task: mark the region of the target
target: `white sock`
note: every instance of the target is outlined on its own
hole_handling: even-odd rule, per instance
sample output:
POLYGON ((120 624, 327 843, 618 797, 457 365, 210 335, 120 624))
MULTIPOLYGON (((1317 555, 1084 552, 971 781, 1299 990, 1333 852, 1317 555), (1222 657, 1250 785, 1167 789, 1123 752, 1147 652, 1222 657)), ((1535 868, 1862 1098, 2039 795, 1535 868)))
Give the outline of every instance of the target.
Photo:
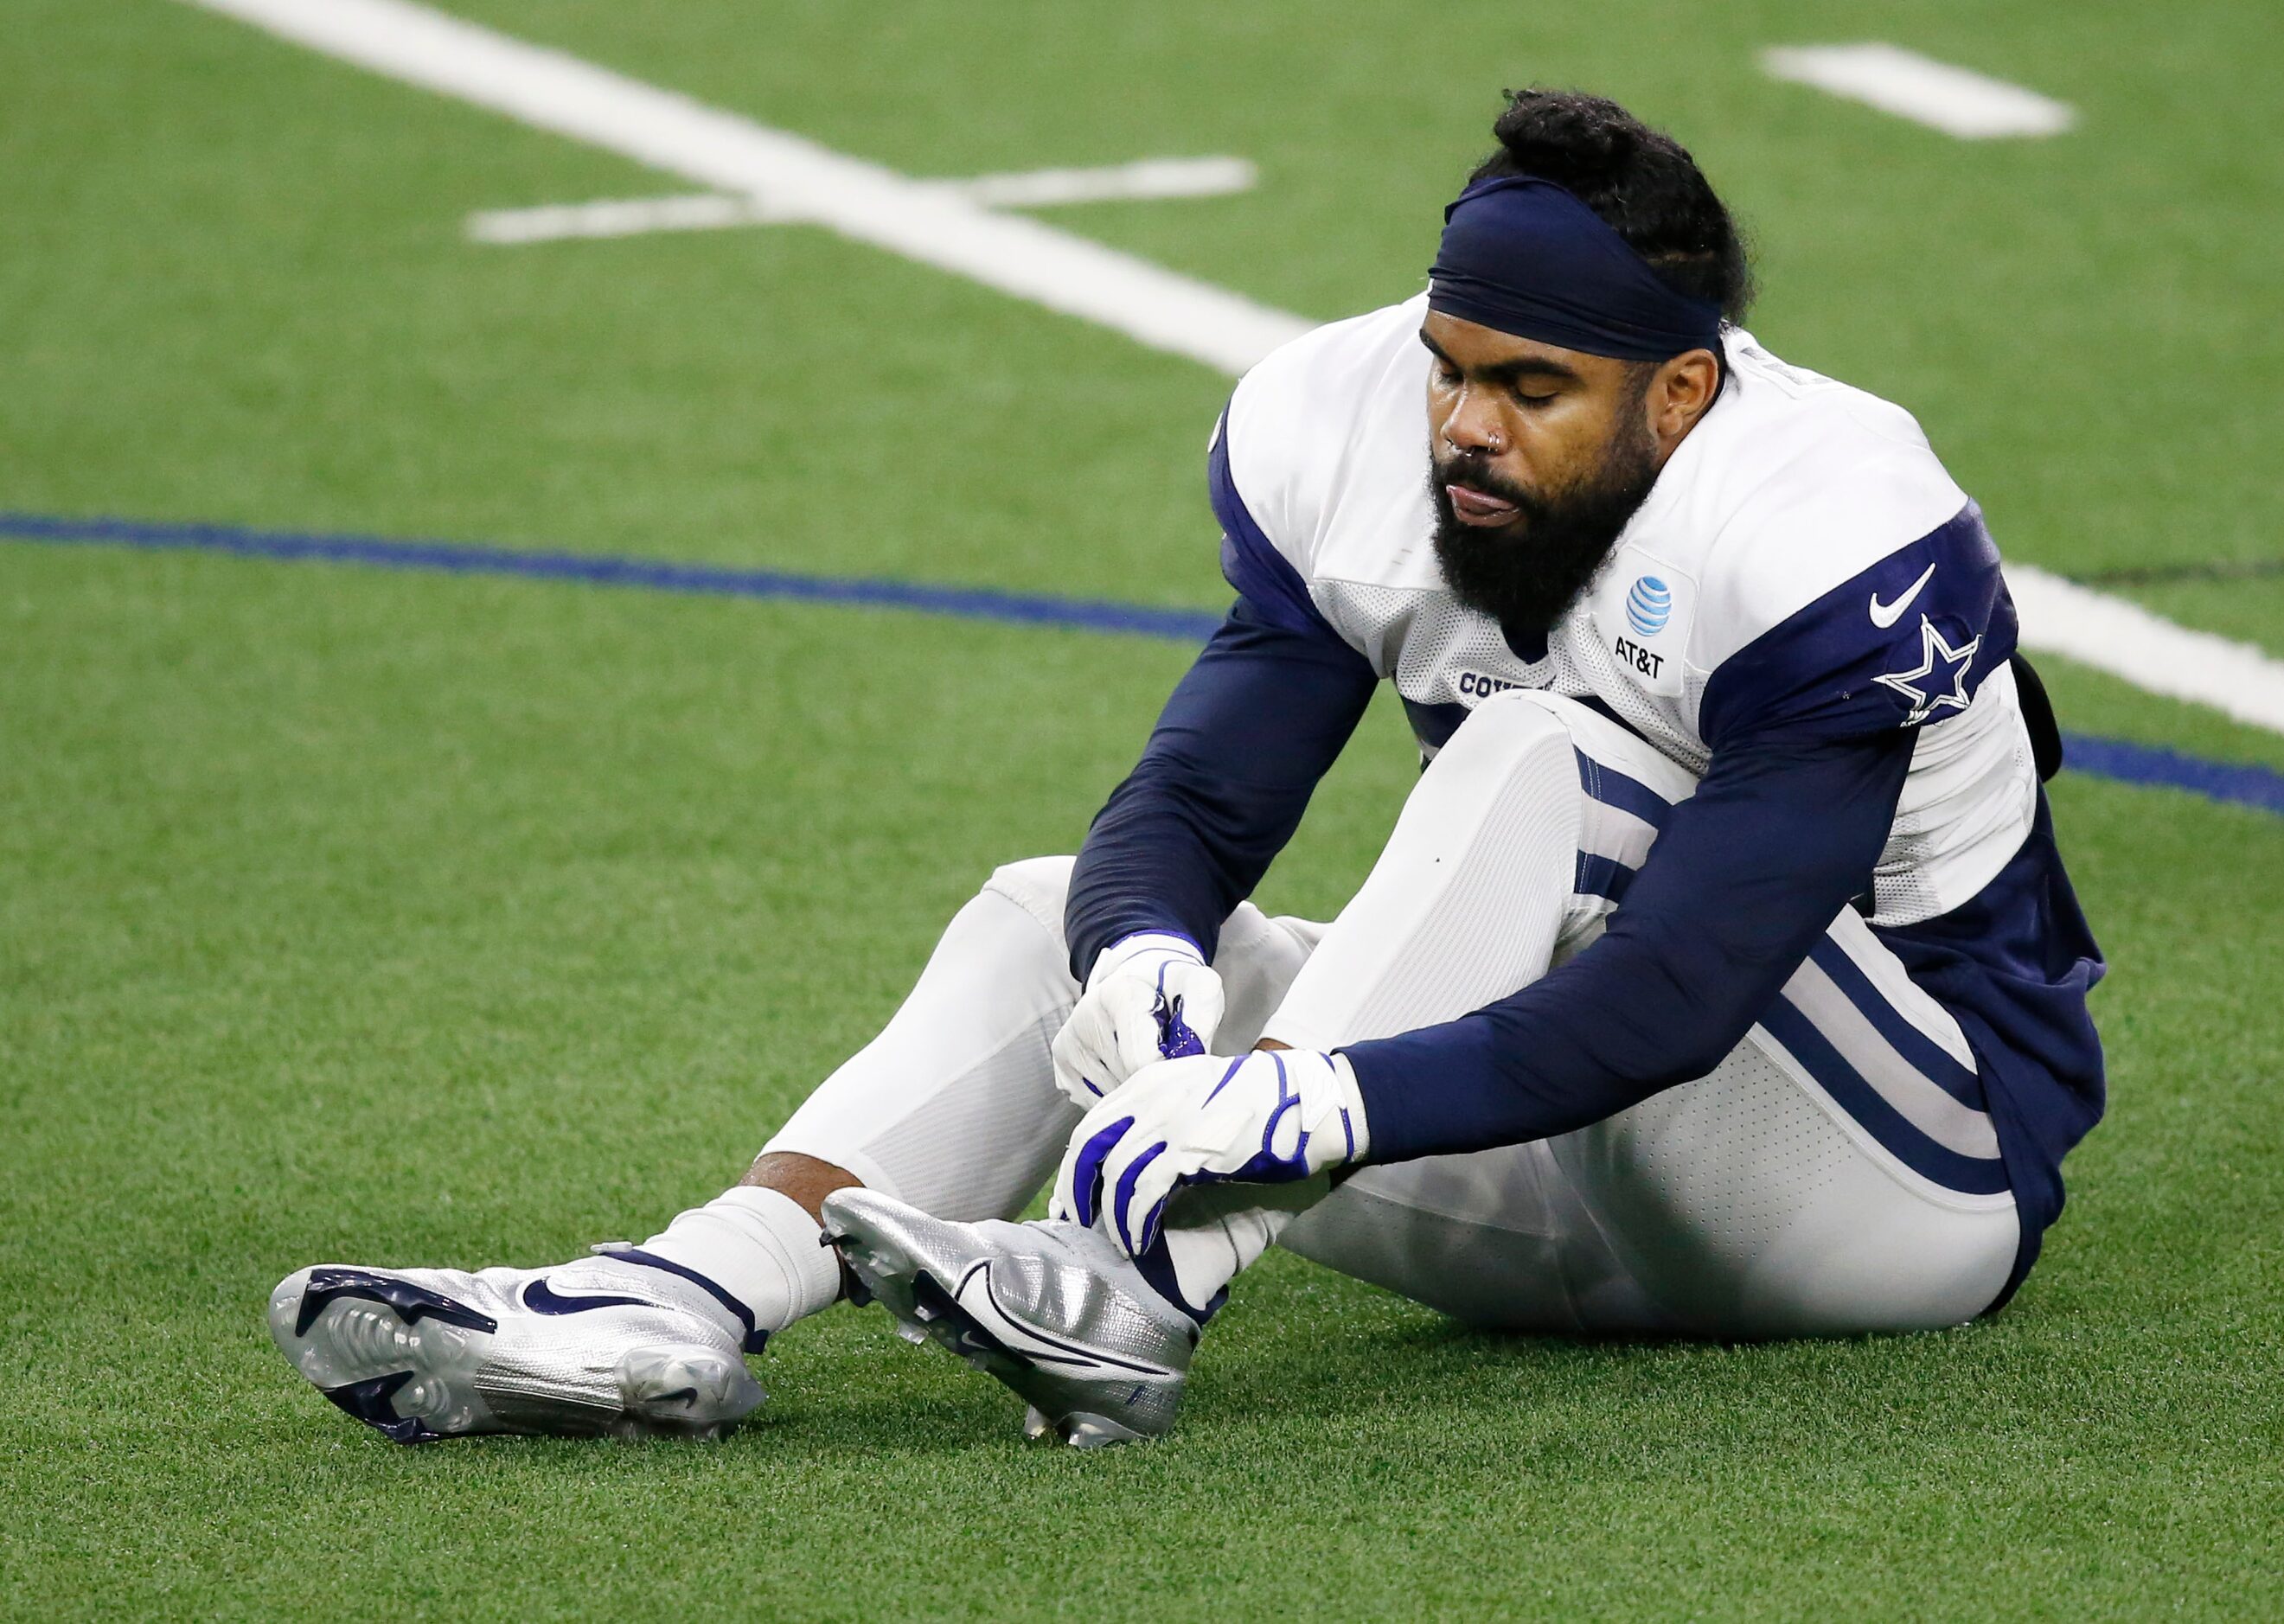
POLYGON ((1213 1299, 1265 1251, 1271 1238, 1268 1225, 1260 1222, 1266 1214, 1246 1212, 1201 1227, 1164 1230, 1163 1240, 1183 1302, 1201 1312, 1212 1306, 1213 1299))
POLYGON ((739 1185, 703 1206, 682 1212, 665 1230, 640 1243, 640 1250, 703 1277, 746 1308, 756 1333, 772 1333, 832 1304, 838 1296, 841 1283, 836 1256, 822 1244, 822 1227, 805 1209, 780 1191, 739 1185))
POLYGON ((1183 1192, 1161 1235, 1182 1301, 1195 1309, 1205 1310, 1215 1297, 1265 1253, 1293 1218, 1325 1196, 1328 1181, 1321 1176, 1292 1186, 1244 1186, 1195 1188, 1183 1192))

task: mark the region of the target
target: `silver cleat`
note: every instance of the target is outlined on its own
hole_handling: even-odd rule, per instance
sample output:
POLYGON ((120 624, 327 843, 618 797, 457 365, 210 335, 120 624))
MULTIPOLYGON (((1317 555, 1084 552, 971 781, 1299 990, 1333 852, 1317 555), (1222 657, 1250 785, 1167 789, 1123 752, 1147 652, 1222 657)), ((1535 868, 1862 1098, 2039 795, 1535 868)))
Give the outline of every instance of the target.
POLYGON ((1027 1401, 1026 1433, 1084 1448, 1161 1436, 1172 1426, 1199 1334, 1194 1323, 1149 1285, 1129 1259, 1096 1231, 1065 1222, 956 1222, 936 1219, 876 1191, 853 1189, 835 1192, 822 1204, 825 1232, 862 1288, 891 1312, 907 1340, 934 1342, 999 1380, 1027 1401))
POLYGON ((330 1264, 296 1271, 271 1292, 268 1317, 273 1337, 290 1362, 335 1405, 401 1444, 487 1432, 570 1436, 719 1438, 765 1396, 744 1363, 742 1346, 755 1345, 724 1306, 696 1300, 705 1288, 655 1268, 599 1256, 541 1270, 382 1269, 330 1264))

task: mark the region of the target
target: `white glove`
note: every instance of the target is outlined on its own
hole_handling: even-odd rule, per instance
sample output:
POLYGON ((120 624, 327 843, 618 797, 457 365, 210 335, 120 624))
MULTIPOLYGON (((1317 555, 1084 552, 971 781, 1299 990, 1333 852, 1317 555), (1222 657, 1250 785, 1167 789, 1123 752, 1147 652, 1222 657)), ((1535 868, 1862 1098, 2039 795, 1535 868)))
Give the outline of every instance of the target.
POLYGON ((1151 933, 1127 936, 1100 953, 1089 974, 1084 992, 1052 1044, 1056 1083, 1076 1103, 1086 1108, 1114 1090, 1142 1067, 1166 1058, 1207 1053, 1224 1011, 1224 990, 1196 944, 1179 935, 1151 933))
POLYGON ((1182 1185, 1231 1181, 1265 1183, 1295 1181, 1357 1160, 1368 1152, 1368 1133, 1355 1074, 1345 1056, 1294 1050, 1253 1052, 1233 1059, 1210 1056, 1169 1060, 1146 1067, 1090 1111, 1073 1134, 1055 1188, 1055 1215, 1104 1229, 1130 1255, 1146 1251, 1156 1236, 1168 1200, 1182 1185))

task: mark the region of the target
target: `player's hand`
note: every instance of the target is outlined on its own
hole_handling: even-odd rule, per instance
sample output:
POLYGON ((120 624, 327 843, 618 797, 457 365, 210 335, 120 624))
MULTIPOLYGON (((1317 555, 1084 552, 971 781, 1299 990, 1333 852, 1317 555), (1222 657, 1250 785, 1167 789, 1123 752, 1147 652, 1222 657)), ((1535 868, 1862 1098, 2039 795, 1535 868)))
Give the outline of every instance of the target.
POLYGON ((1266 1183, 1298 1180, 1358 1159, 1368 1149, 1367 1128, 1355 1075, 1345 1056, 1290 1050, 1253 1052, 1234 1059, 1211 1056, 1169 1060, 1145 1068, 1091 1110, 1074 1133, 1055 1187, 1055 1214, 1104 1230, 1130 1255, 1145 1251, 1154 1239, 1169 1198, 1184 1184, 1229 1181, 1266 1183))
POLYGON ((1224 1011, 1224 990, 1196 945, 1182 935, 1153 933, 1128 936, 1101 952, 1090 972, 1084 992, 1052 1045, 1055 1080, 1062 1091, 1083 1107, 1090 1107, 1145 1066, 1166 1058, 1206 1054, 1224 1011))

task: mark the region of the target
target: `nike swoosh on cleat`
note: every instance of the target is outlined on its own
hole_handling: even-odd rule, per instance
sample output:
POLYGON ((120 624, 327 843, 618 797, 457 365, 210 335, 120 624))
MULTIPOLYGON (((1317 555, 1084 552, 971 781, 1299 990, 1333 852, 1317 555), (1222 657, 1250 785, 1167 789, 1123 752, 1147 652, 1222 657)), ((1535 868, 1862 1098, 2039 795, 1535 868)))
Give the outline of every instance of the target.
POLYGON ((1083 1346, 1058 1340, 1015 1320, 997 1300, 990 1277, 990 1262, 988 1259, 973 1265, 952 1294, 954 1304, 1013 1356, 1059 1365, 1091 1365, 1102 1370, 1118 1370, 1146 1375, 1167 1376, 1173 1372, 1147 1363, 1115 1358, 1083 1346), (979 1275, 982 1277, 980 1291, 970 1292, 979 1275))
POLYGON ((553 1291, 544 1279, 536 1279, 527 1284, 522 1293, 522 1303, 528 1308, 542 1315, 562 1316, 614 1306, 653 1307, 646 1300, 625 1296, 604 1295, 587 1297, 567 1297, 553 1291))
POLYGON ((312 1271, 298 1308, 293 1334, 305 1336, 322 1310, 332 1301, 344 1298, 371 1300, 388 1308, 407 1325, 425 1318, 488 1333, 497 1331, 497 1321, 444 1294, 382 1272, 348 1267, 320 1267, 312 1271))
POLYGON ((1935 573, 1936 566, 1931 563, 1909 589, 1890 604, 1882 605, 1876 591, 1870 597, 1869 615, 1874 626, 1883 629, 1892 627, 1935 573))

